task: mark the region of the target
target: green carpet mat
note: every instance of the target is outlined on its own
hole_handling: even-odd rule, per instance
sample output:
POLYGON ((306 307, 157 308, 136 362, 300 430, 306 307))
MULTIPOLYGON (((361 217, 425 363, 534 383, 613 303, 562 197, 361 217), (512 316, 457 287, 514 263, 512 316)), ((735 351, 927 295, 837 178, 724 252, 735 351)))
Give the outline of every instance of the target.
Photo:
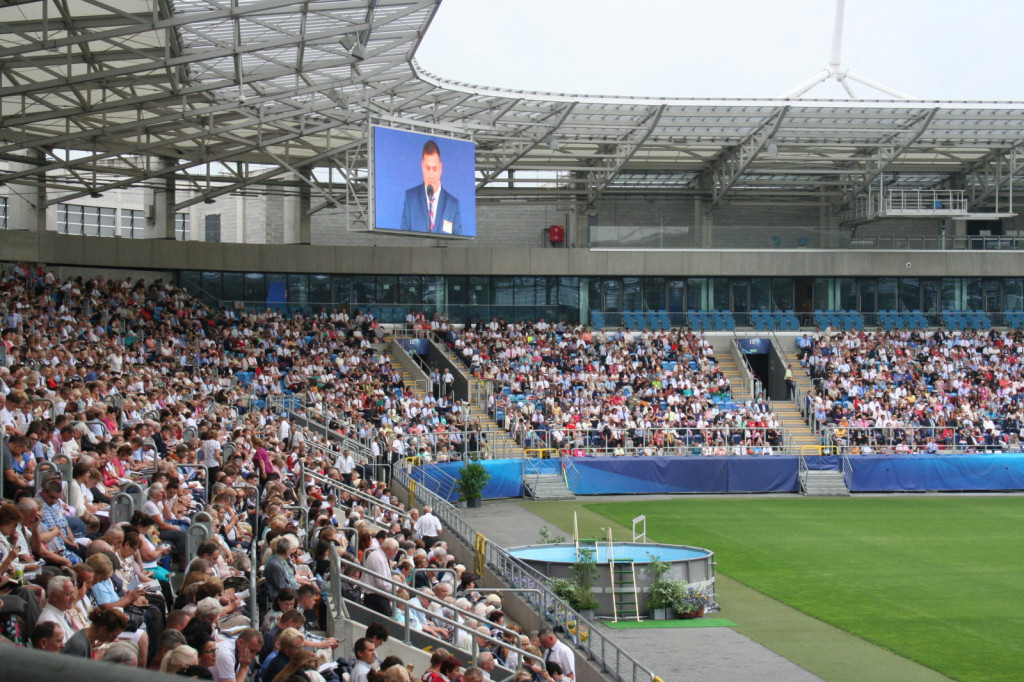
POLYGON ((683 620, 665 620, 657 621, 653 620, 635 621, 604 622, 603 624, 613 629, 669 628, 690 628, 713 627, 736 627, 735 623, 727 619, 698 618, 683 620))

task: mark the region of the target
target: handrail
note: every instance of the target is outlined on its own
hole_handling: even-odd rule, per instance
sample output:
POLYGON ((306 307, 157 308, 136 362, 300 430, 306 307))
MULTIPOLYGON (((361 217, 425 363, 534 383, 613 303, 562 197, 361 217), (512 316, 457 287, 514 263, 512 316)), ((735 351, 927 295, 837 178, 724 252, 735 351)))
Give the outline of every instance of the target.
POLYGON ((843 474, 844 482, 848 490, 850 490, 852 486, 853 476, 852 464, 849 457, 844 454, 840 456, 840 460, 843 474))
POLYGON ((576 461, 572 458, 562 458, 563 475, 567 488, 575 495, 578 489, 581 473, 576 461))
POLYGON ((367 508, 373 507, 383 509, 405 520, 411 520, 411 517, 407 511, 383 501, 371 495, 346 484, 342 481, 334 479, 315 472, 306 470, 304 465, 300 465, 299 476, 303 486, 306 478, 331 486, 336 489, 350 494, 354 498, 367 502, 367 508))
MULTIPOLYGON (((258 548, 258 540, 260 536, 258 524, 259 519, 258 514, 254 516, 252 532, 253 536, 249 549, 250 553, 250 586, 254 588, 257 584, 259 563, 258 548)), ((257 599, 250 599, 248 604, 250 609, 250 621, 252 628, 260 628, 259 609, 257 599)), ((244 483, 235 483, 232 487, 237 490, 246 489, 254 491, 255 495, 255 509, 260 510, 260 491, 259 487, 244 483)))
MULTIPOLYGON (((367 591, 392 601, 395 606, 401 605, 404 612, 405 642, 410 643, 411 623, 407 613, 410 608, 426 613, 430 613, 431 620, 439 621, 450 625, 454 628, 469 631, 464 624, 440 614, 432 612, 425 608, 412 605, 408 601, 399 599, 395 593, 372 586, 363 581, 341 574, 341 580, 357 585, 365 592, 367 591)), ((479 621, 479 616, 472 611, 465 610, 437 597, 429 590, 419 590, 404 582, 374 573, 374 580, 379 580, 395 588, 400 587, 416 594, 414 598, 421 597, 461 616, 479 621)), ((472 652, 474 660, 478 656, 479 650, 477 637, 515 652, 525 659, 533 660, 543 663, 542 659, 516 646, 510 644, 503 639, 473 631, 472 644, 472 652)), ((339 556, 338 561, 341 566, 355 567, 364 573, 369 571, 362 565, 339 556)), ((494 623, 485 623, 492 631, 497 630, 510 635, 519 635, 514 630, 494 623)))
POLYGON ((397 467, 394 478, 408 488, 413 497, 433 506, 434 512, 445 525, 447 530, 468 545, 483 553, 483 563, 489 566, 508 584, 536 597, 524 597, 538 612, 568 633, 573 632, 576 645, 601 664, 603 670, 620 682, 653 682, 657 679, 653 672, 606 635, 601 629, 594 628, 574 610, 552 592, 548 584, 548 578, 476 532, 459 514, 456 508, 423 486, 412 486, 409 472, 397 467))

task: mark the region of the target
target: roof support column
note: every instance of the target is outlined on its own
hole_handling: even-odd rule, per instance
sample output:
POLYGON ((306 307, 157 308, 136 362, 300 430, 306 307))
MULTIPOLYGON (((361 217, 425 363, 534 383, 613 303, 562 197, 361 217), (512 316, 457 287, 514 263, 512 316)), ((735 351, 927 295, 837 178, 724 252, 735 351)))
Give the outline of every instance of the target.
MULTIPOLYGON (((44 232, 47 228, 46 193, 47 180, 45 171, 40 170, 26 176, 24 180, 7 183, 3 186, 2 194, 7 200, 8 225, 12 229, 34 232, 44 232)), ((9 172, 30 171, 46 164, 46 152, 38 149, 30 149, 25 152, 27 158, 24 163, 12 161, 8 165, 9 172)))
POLYGON ((310 217, 311 199, 311 173, 308 169, 304 168, 289 174, 290 179, 299 180, 295 192, 287 195, 284 202, 284 243, 305 244, 311 244, 311 221, 310 217))
MULTIPOLYGON (((153 226, 152 234, 153 238, 172 240, 176 239, 175 202, 175 180, 173 174, 165 174, 153 179, 146 192, 145 205, 151 208, 147 215, 153 226)), ((166 157, 159 157, 154 160, 159 172, 172 167, 177 163, 174 159, 166 157)))

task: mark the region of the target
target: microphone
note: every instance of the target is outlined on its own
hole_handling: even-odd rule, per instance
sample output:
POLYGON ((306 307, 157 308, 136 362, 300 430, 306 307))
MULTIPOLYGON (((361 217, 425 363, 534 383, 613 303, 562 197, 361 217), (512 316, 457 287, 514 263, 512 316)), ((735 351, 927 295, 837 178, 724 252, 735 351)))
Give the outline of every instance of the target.
POLYGON ((432 184, 428 184, 426 189, 427 195, 429 200, 433 200, 435 192, 435 191, 432 184))

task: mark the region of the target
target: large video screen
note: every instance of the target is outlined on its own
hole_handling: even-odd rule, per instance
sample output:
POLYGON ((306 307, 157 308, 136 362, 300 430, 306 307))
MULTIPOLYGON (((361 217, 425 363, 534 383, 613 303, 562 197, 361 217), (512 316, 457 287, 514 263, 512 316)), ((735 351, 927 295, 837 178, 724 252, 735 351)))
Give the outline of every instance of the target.
POLYGON ((475 167, 475 144, 467 141, 375 126, 373 130, 373 168, 375 229, 421 234, 428 236, 472 238, 476 236, 475 167))

